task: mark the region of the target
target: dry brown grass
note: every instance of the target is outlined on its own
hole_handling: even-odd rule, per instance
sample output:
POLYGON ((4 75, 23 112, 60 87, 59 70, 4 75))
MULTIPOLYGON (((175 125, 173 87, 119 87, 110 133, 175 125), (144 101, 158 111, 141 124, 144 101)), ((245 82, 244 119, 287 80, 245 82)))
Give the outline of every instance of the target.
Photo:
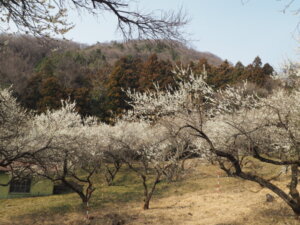
MULTIPOLYGON (((221 186, 221 191, 217 190, 219 170, 215 166, 199 165, 196 168, 194 164, 193 171, 189 171, 189 175, 181 181, 168 185, 162 184, 150 205, 151 209, 146 211, 142 210, 142 205, 140 199, 130 200, 120 203, 116 200, 107 201, 99 206, 93 208, 91 212, 92 220, 88 221, 84 218, 84 211, 77 207, 66 210, 59 211, 59 210, 49 212, 45 211, 40 211, 36 213, 32 205, 38 205, 45 201, 46 207, 49 201, 59 201, 59 197, 66 200, 70 205, 79 203, 69 202, 68 198, 72 199, 76 198, 75 195, 59 196, 52 196, 45 198, 33 198, 27 199, 26 205, 23 198, 24 207, 27 207, 28 215, 25 208, 22 212, 16 209, 17 205, 12 203, 23 200, 6 200, 0 204, 0 213, 0 224, 48 224, 69 224, 79 224, 104 225, 119 224, 138 225, 142 224, 155 225, 246 225, 266 225, 270 224, 284 225, 282 224, 293 225, 300 224, 300 221, 295 218, 292 212, 281 199, 275 196, 275 201, 270 203, 266 203, 266 194, 271 192, 266 189, 262 189, 256 184, 235 178, 227 178, 223 173, 219 179, 221 186), (12 217, 11 210, 17 214, 20 214, 12 217)), ((283 177, 275 183, 285 188, 287 178, 283 177)))

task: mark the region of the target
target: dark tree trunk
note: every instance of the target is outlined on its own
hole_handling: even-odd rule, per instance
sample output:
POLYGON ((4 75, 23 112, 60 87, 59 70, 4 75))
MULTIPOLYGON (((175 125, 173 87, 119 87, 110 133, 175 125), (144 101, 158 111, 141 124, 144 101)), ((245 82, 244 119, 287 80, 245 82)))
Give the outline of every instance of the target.
POLYGON ((111 186, 112 185, 114 180, 122 165, 122 164, 117 162, 117 164, 115 161, 114 165, 114 169, 110 169, 108 165, 106 165, 106 169, 105 178, 108 185, 109 186, 111 186))
POLYGON ((157 175, 155 180, 153 184, 152 185, 150 192, 148 191, 148 187, 146 183, 147 180, 146 177, 147 176, 141 175, 142 181, 143 179, 144 195, 144 204, 143 209, 145 210, 149 209, 150 201, 156 188, 156 185, 159 183, 161 175, 158 171, 157 174, 157 175))
POLYGON ((143 210, 144 209, 145 210, 149 209, 150 200, 152 200, 148 197, 145 197, 144 202, 143 210))
MULTIPOLYGON (((263 187, 265 187, 269 189, 279 196, 282 199, 289 205, 297 216, 300 216, 300 205, 298 202, 297 197, 296 199, 291 195, 286 194, 285 192, 275 185, 269 181, 259 176, 248 173, 243 172, 239 164, 239 161, 232 155, 228 153, 217 150, 215 150, 215 152, 218 156, 226 158, 231 162, 233 167, 235 171, 234 175, 243 178, 243 179, 255 182, 259 184, 263 187)), ((296 184, 292 177, 292 182, 295 187, 297 186, 297 182, 296 184)), ((297 178, 297 175, 293 174, 295 175, 293 176, 297 178)), ((293 189, 292 187, 293 191, 295 191, 294 187, 293 189)), ((298 197, 299 197, 299 193, 297 192, 298 193, 298 197)))
POLYGON ((220 169, 222 169, 226 173, 228 177, 234 177, 234 175, 230 169, 231 168, 226 168, 226 167, 222 161, 218 160, 218 162, 220 169))
POLYGON ((218 155, 220 152, 219 156, 225 157, 231 162, 235 169, 235 175, 242 178, 246 180, 252 181, 257 183, 264 187, 268 188, 276 194, 289 205, 294 212, 297 216, 300 216, 300 201, 299 194, 296 188, 297 186, 297 180, 298 178, 297 173, 298 167, 299 166, 295 165, 291 167, 294 168, 294 173, 292 168, 292 178, 290 188, 290 195, 286 194, 285 192, 275 185, 269 181, 259 176, 248 173, 243 172, 239 164, 237 159, 236 159, 231 155, 227 153, 218 151, 216 151, 218 155))
POLYGON ((299 193, 297 189, 298 181, 298 165, 295 164, 291 166, 291 177, 290 190, 290 194, 295 201, 296 202, 296 206, 291 206, 295 214, 299 216, 300 214, 300 198, 299 193))
POLYGON ((297 161, 294 162, 289 160, 287 161, 275 161, 271 159, 265 158, 260 155, 257 147, 252 145, 253 157, 263 162, 268 163, 275 165, 292 165, 292 174, 290 188, 290 193, 288 194, 275 185, 269 181, 259 176, 248 173, 243 172, 241 167, 240 162, 234 155, 228 152, 222 151, 215 148, 213 143, 205 133, 197 128, 191 125, 187 125, 182 128, 190 128, 198 133, 198 136, 206 141, 209 145, 211 150, 216 156, 221 157, 227 159, 231 163, 233 171, 233 175, 251 181, 255 182, 259 184, 263 187, 265 187, 269 189, 279 196, 283 200, 288 204, 297 216, 300 216, 300 200, 299 193, 297 189, 298 179, 298 168, 299 162, 297 161))

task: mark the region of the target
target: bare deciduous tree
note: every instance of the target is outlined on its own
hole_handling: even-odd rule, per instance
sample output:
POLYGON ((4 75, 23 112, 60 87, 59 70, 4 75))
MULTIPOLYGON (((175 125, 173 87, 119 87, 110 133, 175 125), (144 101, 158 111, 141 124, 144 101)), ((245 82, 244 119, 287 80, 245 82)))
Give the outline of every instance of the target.
POLYGON ((137 38, 142 39, 169 39, 182 40, 182 35, 181 28, 188 22, 185 15, 180 9, 177 13, 173 12, 165 12, 161 10, 150 12, 144 12, 137 10, 132 10, 132 0, 67 0, 49 0, 45 1, 35 0, 24 1, 4 0, 0 0, 0 28, 7 29, 12 25, 16 26, 18 30, 27 33, 31 33, 37 36, 51 36, 53 33, 62 35, 72 29, 73 24, 68 21, 67 12, 72 9, 76 9, 78 13, 81 11, 85 11, 95 16, 100 15, 105 11, 112 13, 118 21, 117 28, 121 33, 125 39, 137 38))

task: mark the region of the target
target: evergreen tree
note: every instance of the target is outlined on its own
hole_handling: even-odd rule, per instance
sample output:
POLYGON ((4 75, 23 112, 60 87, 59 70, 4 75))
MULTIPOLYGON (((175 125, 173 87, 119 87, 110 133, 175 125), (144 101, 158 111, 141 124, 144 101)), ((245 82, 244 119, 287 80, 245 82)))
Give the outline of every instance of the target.
POLYGON ((169 85, 174 85, 174 76, 172 72, 173 66, 171 62, 167 61, 159 60, 156 54, 153 54, 144 62, 142 66, 141 76, 139 78, 139 88, 137 88, 141 91, 148 89, 152 89, 154 87, 153 83, 154 83, 158 84, 161 88, 165 88, 169 85))
POLYGON ((109 77, 107 85, 108 94, 108 108, 115 114, 120 114, 124 109, 128 109, 130 108, 126 101, 129 100, 123 90, 132 89, 136 89, 139 87, 138 83, 141 72, 141 60, 132 56, 122 57, 119 61, 117 61, 109 77))

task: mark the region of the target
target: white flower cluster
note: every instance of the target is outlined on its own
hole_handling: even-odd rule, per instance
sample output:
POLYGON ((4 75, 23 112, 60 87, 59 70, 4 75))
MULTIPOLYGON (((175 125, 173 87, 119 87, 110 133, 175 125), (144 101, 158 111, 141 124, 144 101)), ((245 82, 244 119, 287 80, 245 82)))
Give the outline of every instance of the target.
POLYGON ((133 110, 127 115, 127 119, 130 117, 139 119, 154 115, 157 121, 164 120, 168 117, 174 121, 179 119, 183 121, 178 128, 182 127, 190 128, 190 134, 200 138, 194 139, 194 143, 200 155, 210 156, 214 156, 214 151, 211 151, 212 143, 215 149, 234 154, 241 155, 253 154, 253 145, 259 149, 259 154, 273 154, 272 157, 279 157, 283 159, 291 158, 300 153, 299 143, 300 125, 300 92, 296 90, 290 91, 279 89, 269 96, 264 98, 258 96, 254 93, 248 92, 247 81, 238 87, 228 87, 219 91, 215 91, 210 87, 206 83, 203 75, 197 76, 191 73, 186 80, 181 80, 178 84, 178 88, 174 90, 170 88, 164 91, 157 89, 153 92, 149 91, 143 93, 127 92, 128 96, 132 99, 133 110))
POLYGON ((42 165, 50 165, 50 170, 41 170, 48 172, 56 168, 57 174, 62 175, 67 160, 67 169, 73 173, 80 168, 92 165, 96 166, 100 164, 104 152, 111 151, 118 154, 126 161, 134 161, 139 160, 158 168, 162 168, 167 164, 175 163, 183 157, 183 153, 189 151, 208 158, 215 157, 216 150, 229 153, 235 156, 256 154, 271 155, 280 159, 290 159, 300 155, 300 91, 279 89, 269 96, 262 98, 248 91, 246 81, 243 85, 234 88, 229 86, 220 91, 214 91, 205 81, 206 74, 198 75, 182 70, 180 74, 185 74, 177 84, 177 88, 169 88, 161 91, 158 86, 154 91, 137 92, 127 91, 133 108, 123 119, 119 119, 113 126, 97 122, 96 118, 83 118, 75 111, 75 103, 63 100, 61 109, 53 111, 49 110, 39 115, 35 115, 23 109, 12 96, 10 88, 0 91, 0 163, 3 165, 31 156, 42 165))
MULTIPOLYGON (((173 115, 180 112, 186 112, 187 109, 192 109, 191 105, 192 106, 198 105, 196 107, 210 103, 211 99, 211 96, 214 92, 212 88, 205 81, 206 74, 196 75, 192 72, 186 77, 182 77, 180 81, 176 83, 177 88, 168 87, 166 90, 162 90, 157 86, 155 86, 155 91, 148 90, 144 92, 136 92, 129 89, 126 93, 131 100, 132 101, 128 103, 133 106, 134 110, 128 112, 124 119, 150 119, 150 120, 168 115, 173 115)), ((182 69, 180 72, 182 74, 187 74, 187 71, 182 69)))

